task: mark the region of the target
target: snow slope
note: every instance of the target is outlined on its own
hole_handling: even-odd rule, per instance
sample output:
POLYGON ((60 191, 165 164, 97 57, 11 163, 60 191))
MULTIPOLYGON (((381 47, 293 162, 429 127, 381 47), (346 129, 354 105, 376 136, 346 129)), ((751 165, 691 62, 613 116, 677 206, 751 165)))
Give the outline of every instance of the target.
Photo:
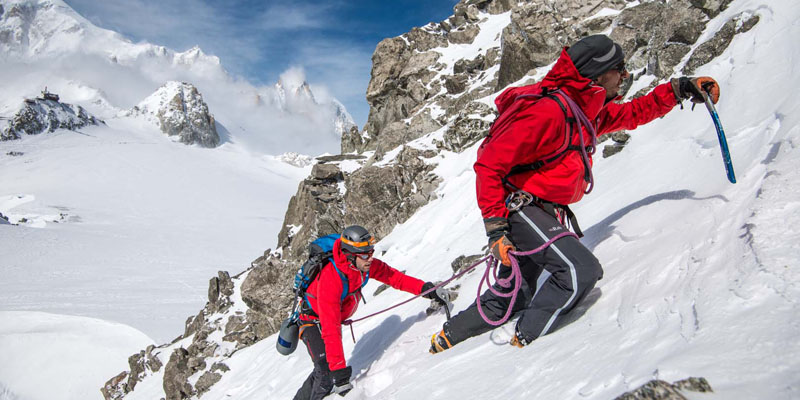
POLYGON ((152 341, 140 332, 125 325, 90 318, 65 316, 38 312, 0 312, 0 320, 5 321, 0 326, 0 353, 5 361, 0 363, 0 399, 7 400, 42 399, 78 399, 101 398, 99 389, 107 379, 106 375, 111 371, 127 368, 127 357, 152 341), (47 352, 37 351, 41 348, 47 348, 47 352))
MULTIPOLYGON (((725 126, 739 183, 731 186, 726 179, 713 126, 705 110, 676 109, 666 117, 635 131, 628 149, 609 159, 595 160, 596 189, 575 208, 587 236, 582 240, 604 264, 605 276, 583 306, 562 320, 560 329, 521 350, 507 344, 513 328, 510 324, 436 355, 427 354, 431 335, 441 329, 444 315, 424 316, 425 301, 418 301, 385 315, 355 324, 356 345, 344 334, 345 353, 356 377, 356 387, 345 399, 439 399, 470 398, 611 399, 654 378, 671 381, 699 375, 708 379, 716 394, 694 395, 695 399, 797 399, 800 395, 800 344, 797 340, 800 291, 800 274, 795 267, 800 240, 798 188, 800 132, 798 125, 799 105, 792 89, 800 86, 800 77, 793 70, 800 54, 792 38, 800 37, 800 8, 788 1, 775 2, 739 0, 708 25, 711 33, 734 14, 745 11, 757 12, 762 20, 750 32, 737 36, 724 54, 696 72, 718 78, 723 96, 718 108, 725 126)), ((478 253, 486 241, 474 197, 474 148, 459 154, 446 154, 435 171, 445 178, 439 199, 430 203, 378 244, 384 261, 428 281, 450 277, 450 261, 458 255, 478 253)), ((288 358, 277 354, 273 337, 235 354, 228 364, 232 369, 203 399, 290 399, 312 368, 303 346, 288 358)), ((375 286, 365 288, 367 300, 356 316, 363 316, 404 300, 408 295, 390 290, 372 297, 375 286)), ((475 271, 460 281, 462 295, 455 301, 454 311, 462 310, 474 300, 481 273, 475 271)), ((149 398, 133 392, 130 399, 149 398)))
POLYGON ((274 157, 254 154, 230 143, 213 150, 176 144, 143 120, 132 118, 108 120, 108 127, 88 127, 77 132, 64 131, 0 143, 0 155, 12 151, 25 153, 18 157, 0 156, 0 210, 13 224, 25 218, 28 222, 16 227, 3 224, 0 236, 4 280, 0 281, 0 303, 5 310, 33 310, 83 315, 126 323, 164 343, 182 332, 184 319, 205 305, 208 279, 219 270, 238 272, 269 247, 274 247, 286 207, 299 181, 309 174, 310 167, 297 168, 274 157))

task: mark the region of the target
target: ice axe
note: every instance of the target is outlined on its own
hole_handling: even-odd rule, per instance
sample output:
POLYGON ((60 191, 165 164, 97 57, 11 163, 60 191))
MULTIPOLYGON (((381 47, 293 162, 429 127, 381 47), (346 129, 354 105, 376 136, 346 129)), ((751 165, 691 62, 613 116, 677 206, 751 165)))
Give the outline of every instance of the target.
POLYGON ((723 160, 728 180, 732 183, 736 183, 735 175, 727 142, 725 134, 716 109, 713 103, 710 99, 710 87, 703 87, 703 96, 705 104, 711 116, 716 129, 723 160))

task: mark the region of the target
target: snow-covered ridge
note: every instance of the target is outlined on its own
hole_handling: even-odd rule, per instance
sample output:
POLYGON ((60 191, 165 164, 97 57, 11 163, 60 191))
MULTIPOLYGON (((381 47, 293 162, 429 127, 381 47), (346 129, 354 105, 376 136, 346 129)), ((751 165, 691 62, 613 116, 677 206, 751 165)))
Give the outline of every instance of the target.
POLYGON ((59 129, 73 130, 90 125, 105 124, 103 121, 90 114, 82 107, 78 105, 68 104, 60 102, 58 96, 44 91, 43 96, 25 100, 18 111, 8 118, 5 127, 0 126, 0 140, 8 140, 19 139, 25 135, 34 135, 46 132, 53 132, 59 129))
POLYGON ((206 54, 197 46, 182 52, 145 42, 133 43, 118 33, 97 27, 74 11, 62 0, 0 0, 0 63, 7 74, 19 78, 0 84, 5 96, 0 96, 0 113, 46 86, 62 95, 65 102, 79 104, 101 118, 108 120, 139 103, 168 81, 189 82, 197 88, 217 120, 228 129, 227 135, 253 151, 275 155, 291 151, 314 155, 338 151, 341 134, 356 126, 344 107, 322 88, 307 84, 301 67, 286 72, 277 85, 255 86, 240 78, 229 75, 216 56, 206 54))
POLYGON ((171 65, 221 75, 226 74, 217 57, 204 54, 200 48, 195 47, 184 52, 176 52, 165 47, 146 43, 134 43, 115 32, 97 27, 72 9, 63 0, 5 0, 1 3, 4 11, 0 18, 0 47, 3 51, 3 58, 21 58, 29 60, 54 57, 77 53, 93 54, 100 55, 115 63, 130 64, 141 58, 159 58, 171 65))
POLYGON ((130 111, 129 115, 142 115, 154 122, 156 122, 162 131, 169 136, 177 137, 180 142, 187 144, 197 143, 204 147, 214 147, 218 145, 220 140, 215 121, 201 95, 193 85, 183 82, 170 81, 136 106, 130 111))

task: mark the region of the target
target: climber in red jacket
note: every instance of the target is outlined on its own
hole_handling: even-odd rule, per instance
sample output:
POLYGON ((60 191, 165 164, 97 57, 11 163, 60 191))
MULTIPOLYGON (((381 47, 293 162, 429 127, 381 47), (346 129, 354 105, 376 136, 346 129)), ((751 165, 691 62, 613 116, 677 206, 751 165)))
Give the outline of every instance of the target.
MULTIPOLYGON (((294 397, 295 400, 320 399, 333 392, 343 396, 353 388, 350 382, 352 370, 346 363, 343 350, 341 327, 342 323, 354 314, 362 297, 361 288, 372 278, 398 289, 416 295, 428 291, 435 286, 430 282, 424 282, 416 278, 403 274, 382 261, 373 257, 375 239, 364 227, 355 225, 345 228, 340 238, 333 245, 333 262, 328 262, 309 286, 306 292, 306 301, 299 317, 301 322, 300 336, 305 344, 314 363, 314 369, 294 397)), ((444 289, 439 288, 422 296, 445 305, 447 293, 444 289)))
MULTIPOLYGON (((577 202, 592 189, 592 158, 596 145, 596 136, 624 129, 633 129, 664 115, 683 99, 702 104, 706 90, 714 103, 719 100, 719 86, 709 77, 680 77, 655 87, 649 94, 624 103, 616 103, 623 80, 628 77, 622 47, 603 34, 584 37, 572 46, 564 48, 558 60, 542 81, 533 85, 506 89, 495 101, 499 114, 487 137, 479 148, 475 165, 477 195, 492 253, 503 265, 510 266, 509 251, 535 249, 566 230, 567 221, 580 236, 577 222, 568 205, 577 202)), ((523 280, 512 311, 521 311, 511 343, 520 348, 552 330, 557 318, 573 309, 592 289, 603 273, 600 263, 574 236, 564 236, 544 251, 519 259, 523 280)), ((484 321, 474 304, 444 324, 442 331, 432 337, 430 352, 441 352, 468 338, 488 331, 494 327, 484 321)), ((510 300, 487 291, 481 297, 482 312, 493 320, 499 320, 507 310, 510 300)), ((502 268, 498 278, 508 278, 511 268, 502 268)), ((511 289, 495 285, 495 289, 506 293, 511 289)))

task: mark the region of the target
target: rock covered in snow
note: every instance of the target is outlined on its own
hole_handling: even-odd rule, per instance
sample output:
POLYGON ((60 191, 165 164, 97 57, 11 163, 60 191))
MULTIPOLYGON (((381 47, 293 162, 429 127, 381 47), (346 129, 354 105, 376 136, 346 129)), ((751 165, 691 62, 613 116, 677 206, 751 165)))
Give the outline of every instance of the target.
POLYGON ((35 135, 44 132, 53 132, 57 129, 75 130, 86 126, 104 124, 101 120, 88 113, 83 107, 60 102, 53 99, 38 98, 34 99, 26 99, 19 111, 9 118, 8 125, 0 131, 0 140, 9 140, 18 139, 25 135, 35 135))
POLYGON ((317 236, 340 232, 345 226, 357 223, 368 227, 377 238, 385 237, 397 224, 406 220, 419 208, 435 196, 433 192, 441 181, 432 171, 435 166, 427 161, 437 154, 432 150, 421 150, 405 145, 391 161, 383 163, 369 163, 369 159, 358 159, 354 157, 327 158, 314 165, 310 176, 301 183, 297 193, 290 201, 284 220, 284 227, 279 234, 278 240, 284 259, 297 263, 304 258, 307 244, 317 236))
POLYGON ((315 95, 311 87, 305 79, 304 71, 297 69, 291 69, 284 73, 273 87, 273 96, 272 103, 279 109, 288 114, 303 115, 309 115, 323 114, 332 119, 333 131, 337 138, 341 138, 344 134, 357 127, 352 117, 341 102, 332 97, 315 95))
POLYGON ((170 136, 177 136, 180 142, 187 144, 198 144, 204 147, 216 147, 221 140, 217 132, 214 118, 196 87, 186 82, 169 81, 154 93, 131 110, 130 115, 145 115, 156 120, 162 132, 170 136))
POLYGON ((683 394, 687 392, 708 393, 713 391, 710 385, 705 378, 692 377, 672 383, 661 380, 653 380, 632 391, 623 394, 615 398, 615 400, 686 400, 689 398, 683 394))
POLYGON ((129 357, 129 369, 108 380, 101 390, 106 400, 122 399, 142 381, 163 370, 162 386, 167 399, 183 399, 206 392, 229 368, 224 362, 237 351, 251 345, 276 331, 285 315, 280 312, 289 307, 293 299, 291 290, 287 289, 286 283, 290 280, 290 269, 268 252, 254 262, 249 270, 234 277, 223 271, 209 281, 207 305, 195 316, 190 317, 186 322, 185 331, 171 343, 158 346, 151 346, 129 357))

